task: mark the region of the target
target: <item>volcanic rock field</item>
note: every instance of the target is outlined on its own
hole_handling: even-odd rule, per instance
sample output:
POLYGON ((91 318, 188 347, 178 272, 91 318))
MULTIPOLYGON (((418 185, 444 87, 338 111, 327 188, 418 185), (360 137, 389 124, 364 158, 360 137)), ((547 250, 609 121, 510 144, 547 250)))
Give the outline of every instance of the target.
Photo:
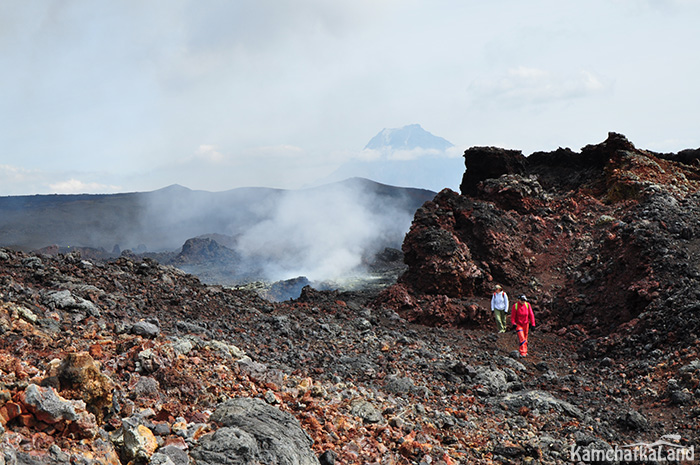
POLYGON ((490 147, 472 147, 465 152, 466 170, 459 193, 445 189, 418 209, 402 247, 405 270, 393 285, 345 292, 304 287, 299 298, 281 302, 267 301, 254 292, 203 283, 196 277, 150 258, 126 256, 108 260, 89 259, 78 252, 50 254, 0 248, 0 464, 443 464, 558 464, 584 462, 599 451, 638 450, 662 440, 664 452, 698 463, 700 420, 700 152, 691 150, 666 155, 639 149, 620 134, 610 133, 606 141, 574 151, 568 149, 530 154, 490 147), (525 293, 533 304, 537 326, 531 330, 528 358, 518 358, 516 333, 496 334, 488 300, 496 282, 512 297, 525 293))

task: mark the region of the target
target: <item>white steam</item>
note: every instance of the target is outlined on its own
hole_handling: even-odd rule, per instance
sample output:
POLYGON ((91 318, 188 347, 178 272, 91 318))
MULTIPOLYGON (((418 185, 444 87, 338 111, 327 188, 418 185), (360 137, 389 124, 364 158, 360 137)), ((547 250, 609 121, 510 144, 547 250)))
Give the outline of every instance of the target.
POLYGON ((386 247, 399 245, 413 218, 409 212, 386 207, 379 197, 361 190, 356 186, 337 184, 332 189, 285 192, 269 218, 255 225, 240 236, 236 249, 252 266, 262 268, 266 279, 277 280, 305 276, 311 280, 331 280, 345 277, 362 272, 363 258, 386 247))
POLYGON ((192 238, 211 238, 234 253, 223 251, 215 257, 188 255, 185 262, 193 267, 206 268, 207 275, 220 277, 223 281, 239 283, 258 280, 277 281, 303 276, 313 282, 333 281, 338 282, 346 278, 362 278, 367 272, 366 267, 378 253, 388 247, 400 248, 418 207, 435 196, 433 191, 393 187, 358 177, 340 182, 303 190, 282 190, 263 188, 243 188, 217 193, 190 190, 180 186, 173 186, 139 196, 144 202, 143 215, 139 217, 139 230, 132 240, 142 241, 149 251, 173 251, 192 238))

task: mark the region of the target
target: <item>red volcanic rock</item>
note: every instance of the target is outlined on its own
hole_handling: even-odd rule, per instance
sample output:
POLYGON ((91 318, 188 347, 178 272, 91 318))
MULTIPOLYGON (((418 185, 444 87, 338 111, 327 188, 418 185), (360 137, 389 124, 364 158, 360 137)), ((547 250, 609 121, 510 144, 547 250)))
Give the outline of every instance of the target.
POLYGON ((0 409, 0 424, 5 425, 10 421, 18 417, 22 412, 20 404, 13 402, 6 402, 0 409))
MULTIPOLYGON (((445 189, 417 211, 402 248, 408 268, 394 288, 384 292, 379 301, 410 320, 439 325, 476 323, 489 320, 479 315, 488 315, 491 286, 499 281, 512 298, 524 292, 547 323, 556 328, 568 325, 581 325, 589 334, 604 335, 650 308, 660 307, 680 278, 672 256, 688 257, 686 241, 696 237, 700 216, 695 199, 700 185, 700 166, 678 162, 678 157, 660 155, 638 149, 622 135, 611 132, 603 143, 585 146, 579 154, 566 148, 525 158, 518 151, 478 147, 465 151, 467 168, 460 194, 445 189), (465 303, 476 305, 480 311, 464 312, 465 303)), ((635 328, 647 328, 648 321, 642 320, 635 328)))
POLYGON ((31 384, 23 391, 19 393, 17 397, 23 407, 23 411, 27 411, 33 415, 22 415, 22 425, 38 428, 40 424, 53 425, 58 429, 70 431, 75 437, 89 439, 94 438, 98 433, 98 428, 95 416, 85 410, 85 404, 81 401, 70 401, 63 398, 56 393, 52 387, 46 388, 31 384))
POLYGON ((460 298, 488 293, 493 280, 513 282, 520 281, 529 268, 528 258, 533 253, 517 231, 532 228, 521 224, 522 219, 512 212, 498 209, 492 203, 466 197, 449 190, 443 190, 432 202, 428 202, 416 212, 413 224, 404 241, 403 249, 408 270, 400 277, 399 282, 410 288, 414 294, 444 295, 450 298, 460 298))
POLYGON ((449 298, 445 295, 415 295, 406 285, 398 284, 382 292, 374 302, 374 306, 382 306, 395 309, 398 313, 409 321, 434 326, 460 326, 482 324, 490 318, 490 311, 488 314, 476 305, 449 298))

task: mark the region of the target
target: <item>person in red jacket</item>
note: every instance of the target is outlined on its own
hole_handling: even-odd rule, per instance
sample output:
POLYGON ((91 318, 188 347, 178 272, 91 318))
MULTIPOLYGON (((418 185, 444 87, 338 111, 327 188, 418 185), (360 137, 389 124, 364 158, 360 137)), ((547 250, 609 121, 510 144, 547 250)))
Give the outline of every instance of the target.
POLYGON ((511 324, 516 326, 516 330, 519 342, 519 353, 521 357, 526 357, 528 351, 527 344, 529 328, 530 325, 535 326, 535 319, 531 304, 527 300, 526 295, 521 295, 516 303, 513 304, 511 314, 511 324))

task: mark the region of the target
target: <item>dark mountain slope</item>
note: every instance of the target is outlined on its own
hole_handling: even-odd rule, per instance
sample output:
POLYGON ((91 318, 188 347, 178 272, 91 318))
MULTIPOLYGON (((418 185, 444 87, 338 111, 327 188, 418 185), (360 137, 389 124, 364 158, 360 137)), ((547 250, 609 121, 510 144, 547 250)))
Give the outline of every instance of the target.
POLYGON ((0 197, 0 245, 23 250, 33 250, 55 245, 60 248, 77 247, 101 249, 105 257, 124 249, 158 251, 179 249, 188 239, 204 235, 218 234, 229 237, 236 237, 262 222, 271 220, 274 213, 287 205, 301 208, 311 200, 343 196, 344 203, 335 205, 315 204, 336 210, 353 207, 360 199, 366 202, 373 202, 376 209, 387 216, 407 214, 411 215, 422 203, 434 196, 434 192, 424 190, 393 187, 359 179, 350 180, 306 190, 290 191, 262 188, 243 188, 217 193, 190 190, 181 186, 172 186, 152 192, 103 195, 49 195, 0 197))

